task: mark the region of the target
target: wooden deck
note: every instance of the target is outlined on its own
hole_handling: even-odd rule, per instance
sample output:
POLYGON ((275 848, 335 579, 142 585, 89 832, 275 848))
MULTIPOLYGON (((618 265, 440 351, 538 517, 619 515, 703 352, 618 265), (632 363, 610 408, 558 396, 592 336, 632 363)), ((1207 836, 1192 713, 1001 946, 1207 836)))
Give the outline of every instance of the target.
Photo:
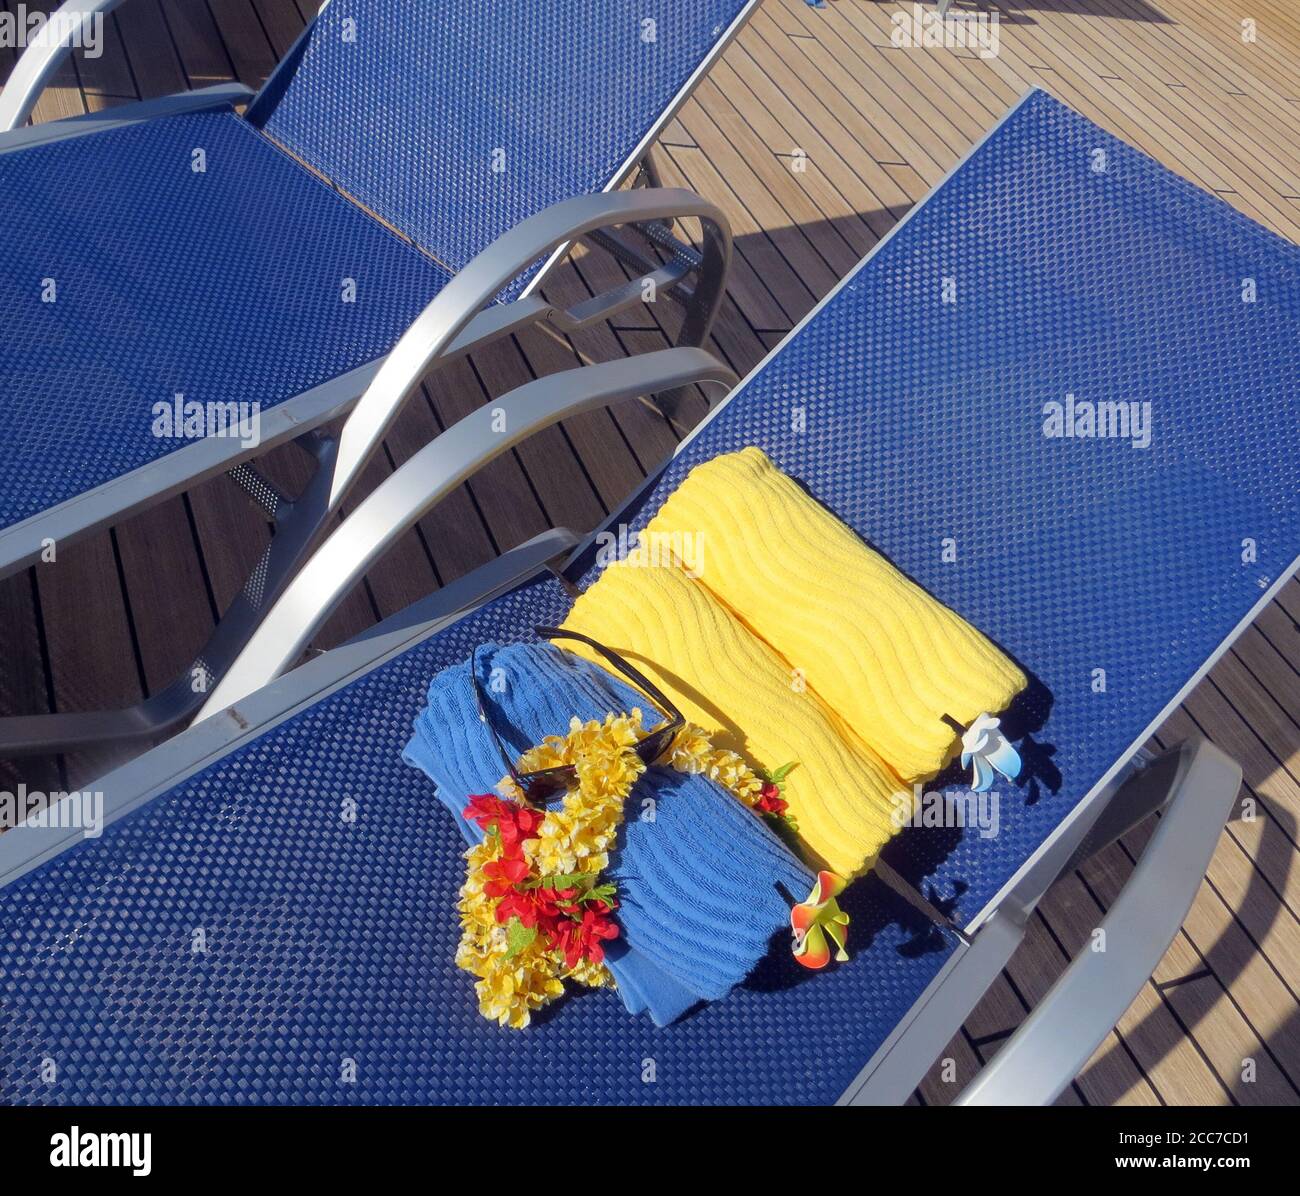
MULTIPOLYGON (((1036 83, 1281 234, 1300 242, 1300 8, 1294 0, 1040 0, 1000 4, 1000 54, 891 48, 889 2, 837 0, 818 10, 799 0, 769 0, 666 133, 657 155, 666 182, 685 184, 726 208, 738 236, 738 255, 715 347, 742 375, 920 198, 1028 85, 1036 83), (1242 41, 1244 19, 1256 21, 1257 40, 1242 41), (789 169, 802 152, 806 171, 789 169)), ((1293 582, 1157 735, 1163 745, 1200 730, 1242 762, 1256 818, 1230 822, 1188 921, 1150 983, 1065 1097, 1064 1103, 1300 1104, 1300 585, 1293 582)), ((61 552, 58 562, 0 582, 0 710, 19 712, 131 702, 182 669, 239 586, 267 534, 255 511, 221 478, 61 552)), ((636 404, 574 420, 520 448, 440 507, 374 571, 333 620, 319 644, 336 643, 551 524, 590 530, 687 430, 636 404)), ((66 70, 36 110, 40 121, 234 77, 256 87, 293 40, 317 0, 130 0, 111 22, 107 53, 66 70)), ((946 1053, 951 1069, 935 1069, 914 1100, 946 1103, 1024 1017, 1113 900, 1150 828, 1143 828, 1059 885, 1033 921, 1027 942, 946 1053)), ((666 343, 663 331, 641 312, 569 344, 533 333, 446 372, 400 420, 368 482, 383 476, 458 415, 514 384, 572 362, 575 351, 599 359, 666 343)), ((0 766, 4 785, 75 785, 116 761, 103 752, 0 766)), ((608 282, 616 266, 589 253, 556 276, 552 297, 581 297, 608 282)), ((267 470, 290 487, 303 469, 292 448, 274 452, 267 470)), ((0 48, 0 78, 13 56, 0 48)))

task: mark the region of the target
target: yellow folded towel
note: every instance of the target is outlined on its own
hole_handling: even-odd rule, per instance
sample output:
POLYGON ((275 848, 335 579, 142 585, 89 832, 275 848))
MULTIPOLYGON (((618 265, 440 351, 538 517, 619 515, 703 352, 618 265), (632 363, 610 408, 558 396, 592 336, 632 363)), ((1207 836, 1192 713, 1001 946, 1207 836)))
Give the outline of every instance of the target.
POLYGON ((941 716, 949 715, 965 728, 982 712, 1001 712, 1027 683, 1024 673, 982 634, 891 565, 782 472, 759 449, 751 447, 696 466, 648 525, 642 542, 649 547, 659 537, 685 533, 694 536, 692 560, 701 582, 792 667, 801 669, 810 687, 906 782, 931 778, 949 763, 961 740, 941 716))
MULTIPOLYGON (((609 565, 587 592, 577 599, 563 627, 586 635, 622 654, 668 694, 688 719, 713 733, 715 745, 736 751, 753 767, 768 773, 793 760, 797 765, 786 777, 784 794, 812 861, 849 878, 870 863, 897 829, 894 811, 909 807, 911 793, 865 745, 857 742, 811 690, 796 688, 790 667, 765 643, 745 628, 706 588, 677 568, 646 563, 644 554, 634 553, 627 561, 609 565)), ((561 644, 604 668, 606 662, 579 642, 565 640, 561 644)))

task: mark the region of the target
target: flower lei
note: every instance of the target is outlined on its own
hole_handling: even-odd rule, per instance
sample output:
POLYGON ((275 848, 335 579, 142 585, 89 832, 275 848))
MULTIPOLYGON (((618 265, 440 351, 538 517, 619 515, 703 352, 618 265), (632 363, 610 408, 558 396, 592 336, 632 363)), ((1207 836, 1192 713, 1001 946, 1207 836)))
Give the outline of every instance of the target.
MULTIPOLYGON (((646 767, 631 749, 643 736, 641 710, 582 723, 575 716, 566 735, 549 737, 522 756, 517 767, 522 773, 574 764, 578 782, 557 807, 542 811, 527 805, 511 778, 498 785, 501 796, 473 795, 463 813, 486 833, 483 842, 466 850, 468 871, 458 905, 462 934, 456 955, 456 965, 475 976, 479 1011, 485 1018, 519 1030, 529 1025, 531 1014, 563 994, 565 979, 591 987, 615 986, 604 960, 604 944, 619 934, 612 915, 618 904, 613 885, 599 883, 622 821, 625 800, 646 767)), ((678 732, 665 761, 680 772, 708 775, 756 813, 794 827, 780 792, 790 764, 768 777, 753 771, 737 753, 713 747, 706 732, 690 723, 678 732)))
POLYGON ((783 826, 793 833, 799 829, 794 816, 788 813, 788 802, 783 798, 785 778, 794 767, 794 762, 787 763, 767 776, 756 772, 734 751, 713 747, 707 732, 694 724, 687 723, 675 738, 670 750, 670 763, 677 771, 705 775, 728 790, 744 804, 779 827, 783 826))

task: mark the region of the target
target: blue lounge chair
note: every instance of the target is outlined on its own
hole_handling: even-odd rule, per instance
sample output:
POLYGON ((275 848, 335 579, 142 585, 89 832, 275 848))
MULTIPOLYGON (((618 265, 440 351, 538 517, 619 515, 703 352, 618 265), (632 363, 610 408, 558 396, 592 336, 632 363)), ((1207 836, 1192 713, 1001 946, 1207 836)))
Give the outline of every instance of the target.
POLYGON ((225 85, 28 128, 21 126, 80 29, 121 0, 69 0, 60 10, 63 37, 30 46, 0 96, 0 179, 7 231, 0 257, 0 392, 0 576, 45 558, 45 552, 226 470, 276 526, 269 550, 207 643, 176 682, 130 710, 0 719, 0 757, 98 742, 147 739, 190 718, 324 530, 397 412, 392 405, 358 411, 337 438, 317 429, 355 404, 395 341, 465 263, 527 217, 551 209, 534 257, 504 263, 504 283, 434 366, 527 325, 574 331, 644 299, 639 279, 566 311, 548 306, 538 288, 575 238, 588 234, 687 307, 678 343, 702 344, 716 307, 729 248, 725 223, 712 208, 680 192, 617 191, 638 170, 653 183, 650 145, 752 10, 757 0, 670 0, 649 19, 635 0, 571 0, 560 6, 333 0, 310 25, 259 94, 225 85), (297 437, 319 466, 302 493, 290 499, 256 471, 249 457, 297 437), (705 229, 699 252, 675 241, 666 221, 700 216, 705 229), (635 225, 650 243, 615 231, 635 225))
MULTIPOLYGON (((1049 1102, 1070 1082, 1149 977, 1189 907, 1241 781, 1237 766, 1205 742, 1190 743, 1122 779, 1145 740, 1300 564, 1300 251, 1038 91, 1032 91, 707 420, 615 521, 639 527, 696 462, 756 443, 896 564, 1011 652, 1034 680, 1007 722, 1027 764, 991 838, 975 827, 907 828, 885 852, 887 862, 929 905, 867 876, 841 898, 853 918, 851 961, 812 977, 775 952, 739 991, 663 1030, 628 1017, 611 992, 571 997, 522 1034, 484 1023, 453 960, 462 839, 400 755, 432 674, 486 642, 528 638, 535 623, 556 623, 595 566, 590 544, 557 576, 536 566, 565 545, 562 535, 518 551, 356 641, 271 681, 371 552, 347 527, 413 519, 466 461, 414 460, 377 490, 292 582, 215 699, 235 703, 102 781, 112 823, 91 842, 74 828, 27 826, 0 838, 0 971, 6 978, 4 1099, 20 1102, 708 1102, 903 1101, 1006 962, 1051 882, 1157 808, 1160 825, 1106 921, 1107 951, 1085 950, 962 1097, 966 1102, 1049 1102), (1087 436, 1081 403, 1149 402, 1147 434, 1108 408, 1109 436, 1087 436), (1074 437, 1054 435, 1055 407, 1073 394, 1074 437)), ((478 262, 464 270, 489 295, 499 278, 478 262)))

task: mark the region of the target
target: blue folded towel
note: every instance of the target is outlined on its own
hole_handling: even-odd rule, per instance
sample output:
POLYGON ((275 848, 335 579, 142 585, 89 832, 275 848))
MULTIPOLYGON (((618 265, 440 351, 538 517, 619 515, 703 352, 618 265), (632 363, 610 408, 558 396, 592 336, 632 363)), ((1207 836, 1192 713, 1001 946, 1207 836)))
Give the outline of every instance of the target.
MULTIPOLYGON (((618 888, 620 937, 609 945, 607 959, 629 1012, 648 1011, 657 1025, 666 1025, 699 1001, 722 999, 764 956, 774 933, 788 926, 790 899, 802 900, 812 888, 813 876, 759 818, 713 781, 662 767, 648 769, 629 797, 626 819, 606 875, 618 888)), ((585 721, 641 707, 648 729, 657 719, 648 698, 601 670, 549 643, 482 646, 475 659, 494 728, 515 758, 547 735, 564 734, 573 715, 585 721)), ((500 756, 479 718, 467 661, 435 676, 403 759, 425 772, 471 844, 482 836, 460 813, 470 795, 492 792, 505 771, 500 756)))

